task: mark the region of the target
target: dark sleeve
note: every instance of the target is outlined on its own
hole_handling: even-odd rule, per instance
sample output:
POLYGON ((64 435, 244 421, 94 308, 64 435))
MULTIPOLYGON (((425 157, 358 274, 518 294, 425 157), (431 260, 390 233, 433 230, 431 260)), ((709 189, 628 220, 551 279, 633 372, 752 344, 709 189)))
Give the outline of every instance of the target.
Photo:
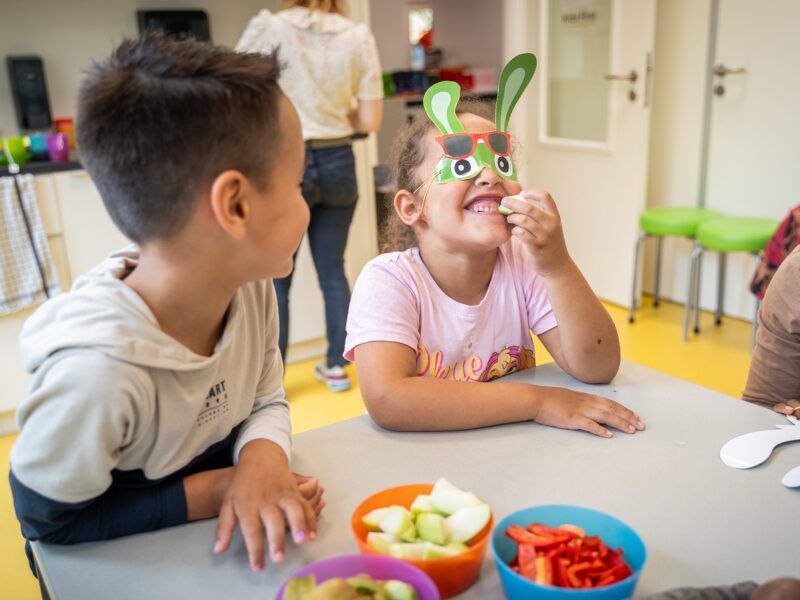
POLYGON ((182 478, 173 478, 142 487, 125 487, 113 485, 99 497, 76 503, 65 503, 50 499, 27 487, 19 481, 11 470, 9 476, 15 509, 24 537, 29 540, 40 540, 47 543, 66 544, 109 539, 142 532, 151 531, 187 522, 187 508, 182 478))

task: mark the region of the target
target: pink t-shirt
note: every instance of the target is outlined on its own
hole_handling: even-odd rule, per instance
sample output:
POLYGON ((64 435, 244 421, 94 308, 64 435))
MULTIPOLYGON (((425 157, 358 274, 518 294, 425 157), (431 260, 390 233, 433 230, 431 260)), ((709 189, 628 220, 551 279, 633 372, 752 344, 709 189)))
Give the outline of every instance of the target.
POLYGON ((347 322, 347 334, 344 357, 352 361, 355 347, 368 342, 385 341, 402 343, 417 351, 417 375, 468 381, 488 381, 512 372, 535 366, 532 334, 540 335, 558 325, 541 277, 535 272, 527 255, 514 238, 500 247, 491 280, 485 296, 479 305, 466 305, 453 300, 440 289, 422 261, 417 248, 380 255, 365 265, 354 287, 347 322))

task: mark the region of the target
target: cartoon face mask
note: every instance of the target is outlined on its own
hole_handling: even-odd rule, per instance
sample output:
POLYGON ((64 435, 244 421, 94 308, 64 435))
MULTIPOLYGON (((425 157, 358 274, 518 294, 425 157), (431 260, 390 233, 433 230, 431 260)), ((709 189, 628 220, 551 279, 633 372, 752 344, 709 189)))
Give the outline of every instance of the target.
POLYGON ((495 124, 498 130, 482 133, 468 133, 456 115, 456 109, 460 96, 460 87, 455 82, 445 81, 434 84, 425 93, 423 102, 426 113, 442 134, 435 139, 442 149, 443 156, 437 164, 437 182, 444 183, 473 178, 484 168, 490 167, 502 178, 513 181, 517 180, 516 169, 511 158, 511 139, 508 128, 511 113, 535 72, 537 60, 534 54, 526 53, 515 57, 508 62, 501 73, 495 114, 495 124))

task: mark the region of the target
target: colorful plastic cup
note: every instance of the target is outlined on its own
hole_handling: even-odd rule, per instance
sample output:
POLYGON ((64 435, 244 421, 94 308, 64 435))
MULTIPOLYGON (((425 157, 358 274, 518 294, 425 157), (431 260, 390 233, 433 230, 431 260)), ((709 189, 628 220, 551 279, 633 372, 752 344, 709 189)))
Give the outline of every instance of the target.
POLYGON ((357 554, 340 556, 326 559, 316 562, 295 572, 283 585, 276 596, 276 600, 283 600, 286 588, 291 580, 313 574, 318 584, 336 577, 346 578, 361 574, 366 574, 377 580, 397 579, 409 584, 416 590, 420 600, 440 600, 440 593, 431 578, 419 569, 394 557, 357 554))
POLYGON ((46 134, 46 142, 49 159, 52 162, 67 162, 69 157, 69 144, 67 134, 55 133, 57 134, 46 134))
POLYGON ((18 165, 23 165, 30 161, 30 155, 26 146, 24 136, 2 137, 2 147, 6 164, 14 163, 18 165))
POLYGON ((620 600, 632 597, 647 558, 645 546, 639 535, 628 525, 612 516, 592 509, 567 505, 543 505, 520 510, 508 516, 498 523, 491 536, 492 551, 506 597, 511 600, 620 600), (584 589, 574 589, 538 584, 512 570, 508 565, 517 552, 517 543, 504 535, 507 528, 515 524, 524 527, 537 522, 553 527, 569 523, 585 529, 587 535, 598 535, 609 548, 623 548, 623 558, 634 572, 631 576, 613 585, 584 589))
POLYGON ((48 151, 45 134, 31 134, 29 137, 29 143, 30 153, 33 160, 43 160, 48 158, 48 151))
MULTIPOLYGON (((443 599, 453 596, 469 588, 478 578, 488 545, 494 518, 490 518, 489 522, 473 539, 468 541, 468 550, 453 556, 424 560, 406 559, 402 560, 426 572, 436 584, 443 599)), ((351 527, 360 551, 365 554, 385 556, 367 544, 366 537, 369 532, 360 519, 373 509, 397 505, 409 508, 419 494, 431 494, 432 484, 411 484, 387 489, 377 493, 363 501, 355 510, 351 518, 351 527)))

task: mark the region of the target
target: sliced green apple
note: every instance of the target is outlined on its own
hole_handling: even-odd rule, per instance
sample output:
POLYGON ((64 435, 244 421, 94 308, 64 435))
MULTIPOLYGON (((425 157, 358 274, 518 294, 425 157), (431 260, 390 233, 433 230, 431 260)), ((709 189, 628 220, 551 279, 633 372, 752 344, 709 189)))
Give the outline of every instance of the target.
POLYGON ((440 514, 428 512, 424 512, 417 515, 415 524, 418 536, 424 540, 437 544, 445 544, 447 540, 445 530, 444 517, 440 514))
POLYGON ((412 515, 409 510, 402 506, 394 505, 389 507, 380 521, 379 526, 381 531, 394 535, 401 539, 412 543, 417 538, 412 515))
POLYGON ((419 560, 424 558, 427 542, 409 543, 401 543, 389 544, 389 554, 394 557, 404 559, 410 559, 419 560))
POLYGON ((378 508, 369 512, 362 517, 362 523, 371 531, 380 531, 380 523, 381 521, 388 511, 388 508, 378 508))
POLYGON ((382 532, 369 532, 366 539, 367 545, 384 554, 389 554, 389 545, 391 544, 400 542, 400 539, 395 536, 394 535, 382 532))
POLYGON ((458 510, 445 519, 445 530, 447 535, 447 539, 451 542, 466 542, 475 536, 488 523, 491 513, 490 508, 488 504, 480 504, 476 506, 469 506, 458 510))
POLYGON ((475 494, 461 490, 444 478, 440 478, 435 484, 430 495, 430 502, 435 509, 447 515, 451 515, 460 509, 479 505, 483 503, 475 494))
POLYGON ((397 580, 387 580, 383 586, 383 590, 389 600, 418 600, 418 595, 415 589, 409 584, 405 582, 397 580))

